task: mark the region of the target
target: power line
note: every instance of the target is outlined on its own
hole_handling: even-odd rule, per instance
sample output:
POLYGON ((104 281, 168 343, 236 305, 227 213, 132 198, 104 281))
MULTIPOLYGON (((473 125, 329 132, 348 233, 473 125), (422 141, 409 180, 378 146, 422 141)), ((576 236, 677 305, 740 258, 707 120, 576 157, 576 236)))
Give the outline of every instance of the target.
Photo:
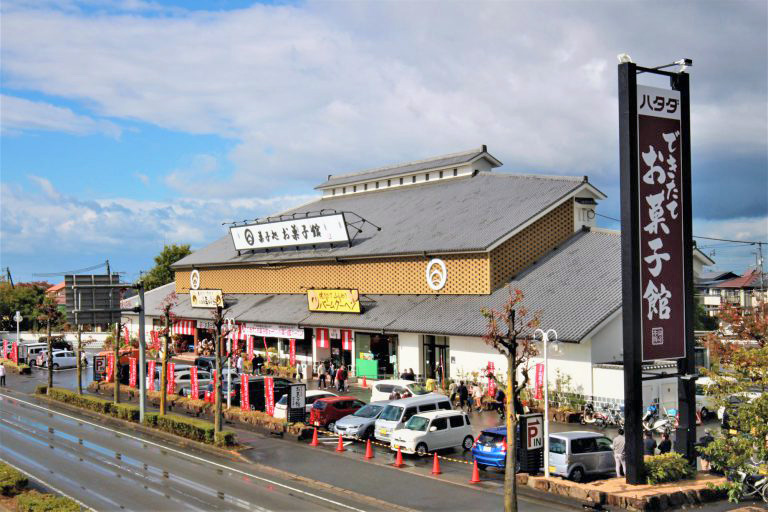
POLYGON ((106 266, 106 261, 97 265, 80 269, 67 271, 58 272, 50 273, 33 273, 32 276, 37 277, 54 277, 62 275, 77 274, 94 270, 101 268, 106 266))
MULTIPOLYGON (((718 238, 701 236, 695 235, 691 235, 695 238, 708 240, 725 242, 752 245, 768 244, 768 242, 760 241, 751 241, 737 240, 718 238)), ((621 220, 606 215, 600 214, 595 212, 595 215, 617 222, 621 222, 621 220)))

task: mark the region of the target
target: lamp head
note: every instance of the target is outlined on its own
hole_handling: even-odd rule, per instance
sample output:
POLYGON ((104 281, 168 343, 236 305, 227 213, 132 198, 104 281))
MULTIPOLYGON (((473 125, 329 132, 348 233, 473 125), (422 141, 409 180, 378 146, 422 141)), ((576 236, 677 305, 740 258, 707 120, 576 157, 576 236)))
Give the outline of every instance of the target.
POLYGON ((629 54, 625 53, 617 54, 617 58, 620 64, 628 63, 632 63, 633 62, 629 54))

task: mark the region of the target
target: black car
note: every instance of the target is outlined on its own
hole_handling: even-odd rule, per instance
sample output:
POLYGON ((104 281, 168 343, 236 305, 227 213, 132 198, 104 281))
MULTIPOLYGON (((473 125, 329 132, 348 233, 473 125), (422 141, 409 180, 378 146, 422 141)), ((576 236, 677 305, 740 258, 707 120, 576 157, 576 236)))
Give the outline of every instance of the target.
MULTIPOLYGON (((62 350, 73 351, 73 345, 69 342, 65 341, 64 337, 57 337, 51 336, 51 346, 54 351, 58 350, 62 350)), ((48 337, 46 336, 41 336, 38 340, 39 343, 47 343, 48 337)))
MULTIPOLYGON (((264 376, 249 376, 248 384, 249 388, 249 392, 250 406, 252 410, 265 411, 265 399, 264 376)), ((289 388, 292 381, 288 379, 279 377, 274 377, 274 397, 275 403, 285 394, 289 393, 289 388)), ((240 404, 240 393, 241 389, 240 380, 232 378, 232 403, 236 404, 240 404)), ((227 385, 227 380, 222 381, 222 393, 223 401, 226 401, 227 385)), ((213 383, 211 382, 207 387, 207 391, 213 391, 213 383)))
POLYGON ((195 359, 194 365, 200 369, 208 371, 212 373, 215 368, 215 356, 200 356, 195 359))

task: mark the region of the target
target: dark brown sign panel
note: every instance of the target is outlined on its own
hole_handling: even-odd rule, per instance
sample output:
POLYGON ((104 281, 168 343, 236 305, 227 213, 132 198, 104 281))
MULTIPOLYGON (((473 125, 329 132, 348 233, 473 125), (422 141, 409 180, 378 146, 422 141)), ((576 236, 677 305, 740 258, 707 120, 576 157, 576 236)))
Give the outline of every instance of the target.
POLYGON ((682 200, 681 111, 680 95, 679 91, 637 86, 638 172, 638 196, 640 285, 642 353, 642 361, 684 358, 686 354, 685 305, 685 247, 682 200))

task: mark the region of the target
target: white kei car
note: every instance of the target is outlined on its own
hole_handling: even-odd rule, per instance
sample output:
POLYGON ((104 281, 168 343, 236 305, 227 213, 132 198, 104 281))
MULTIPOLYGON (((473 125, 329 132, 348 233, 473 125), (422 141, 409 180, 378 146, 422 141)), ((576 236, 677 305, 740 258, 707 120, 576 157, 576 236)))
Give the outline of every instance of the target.
POLYGON ((441 449, 459 447, 466 451, 472 449, 474 442, 473 432, 467 414, 461 411, 451 410, 438 410, 414 415, 407 422, 404 427, 393 432, 390 444, 392 450, 400 449, 403 453, 414 453, 420 456, 425 456, 428 452, 441 449))

